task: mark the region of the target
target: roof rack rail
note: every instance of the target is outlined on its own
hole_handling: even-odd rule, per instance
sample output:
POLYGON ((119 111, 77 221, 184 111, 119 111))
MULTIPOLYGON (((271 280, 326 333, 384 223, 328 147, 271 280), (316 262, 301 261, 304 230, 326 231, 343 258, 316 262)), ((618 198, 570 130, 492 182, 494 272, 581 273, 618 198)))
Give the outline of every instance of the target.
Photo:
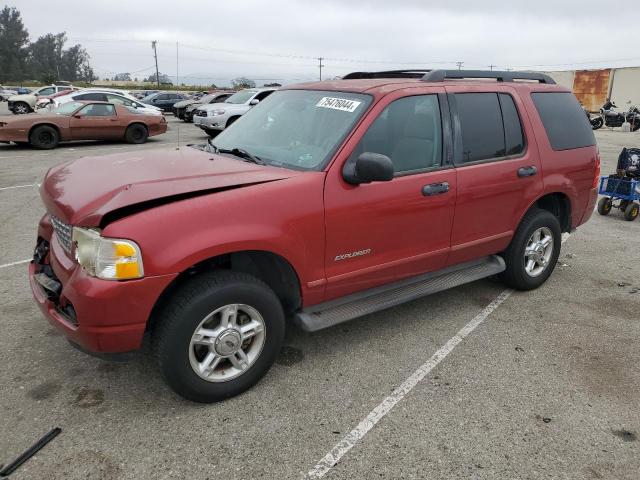
POLYGON ((412 69, 408 70, 395 70, 375 72, 352 72, 342 77, 342 79, 368 79, 391 78, 415 78, 419 79, 425 77, 423 76, 432 70, 424 69, 412 69))
POLYGON ((500 82, 512 82, 516 80, 528 80, 535 81, 546 84, 557 84, 550 76, 545 74, 536 72, 502 71, 465 70, 433 70, 423 76, 422 80, 426 82, 442 82, 448 79, 457 79, 478 78, 495 79, 500 82))

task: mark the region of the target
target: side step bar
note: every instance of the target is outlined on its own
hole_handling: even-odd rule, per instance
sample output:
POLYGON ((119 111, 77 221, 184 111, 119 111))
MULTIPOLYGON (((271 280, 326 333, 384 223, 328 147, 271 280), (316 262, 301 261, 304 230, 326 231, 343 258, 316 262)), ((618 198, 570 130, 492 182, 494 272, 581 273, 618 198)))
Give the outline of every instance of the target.
POLYGON ((297 313, 294 318, 294 323, 305 331, 312 332, 327 328, 372 313, 385 309, 428 295, 458 286, 500 273, 505 270, 505 263, 501 257, 494 255, 488 257, 457 265, 441 270, 387 285, 360 292, 335 300, 316 305, 297 313))

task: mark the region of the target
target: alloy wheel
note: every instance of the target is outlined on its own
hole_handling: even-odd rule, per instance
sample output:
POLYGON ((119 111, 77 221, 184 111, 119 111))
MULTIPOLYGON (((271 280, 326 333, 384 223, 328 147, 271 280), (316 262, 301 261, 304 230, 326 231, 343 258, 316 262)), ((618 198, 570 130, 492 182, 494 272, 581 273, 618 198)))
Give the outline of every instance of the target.
POLYGON ((546 227, 540 227, 533 232, 527 243, 524 254, 524 264, 526 273, 532 277, 537 277, 543 273, 548 267, 553 254, 554 242, 552 231, 546 227))

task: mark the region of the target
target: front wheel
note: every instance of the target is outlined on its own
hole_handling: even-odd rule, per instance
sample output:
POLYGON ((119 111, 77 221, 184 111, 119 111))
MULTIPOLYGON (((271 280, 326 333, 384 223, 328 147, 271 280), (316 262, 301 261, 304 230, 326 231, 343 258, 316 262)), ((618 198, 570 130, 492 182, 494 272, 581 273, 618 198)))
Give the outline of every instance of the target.
POLYGON ((13 109, 13 113, 17 115, 30 113, 32 110, 30 106, 27 103, 23 102, 18 102, 14 105, 13 109))
POLYGON ((559 221, 553 214, 545 210, 535 209, 527 213, 518 228, 509 246, 503 255, 506 265, 506 269, 501 275, 502 280, 511 287, 520 290, 529 290, 537 288, 545 282, 554 270, 560 252, 561 242, 561 230, 559 221))
POLYGON ((193 278, 183 285, 168 302, 167 306, 160 315, 153 339, 160 368, 167 382, 176 393, 192 401, 207 403, 219 401, 239 394, 250 388, 264 376, 276 359, 284 340, 285 318, 279 299, 267 285, 254 277, 243 273, 224 271, 212 271, 193 278))
POLYGON ((604 123, 602 117, 597 117, 595 118, 590 120, 591 125, 593 130, 596 130, 602 127, 604 123))
POLYGON ((598 202, 597 206, 597 210, 600 215, 607 215, 611 212, 612 206, 612 201, 610 198, 606 197, 602 197, 598 202))
POLYGON ((125 139, 127 143, 136 144, 140 144, 145 143, 148 137, 148 133, 147 129, 144 125, 138 124, 133 124, 128 127, 125 133, 125 139))
POLYGON ((58 145, 60 138, 57 130, 49 125, 42 125, 34 128, 29 135, 29 142, 34 148, 46 150, 55 148, 58 145))

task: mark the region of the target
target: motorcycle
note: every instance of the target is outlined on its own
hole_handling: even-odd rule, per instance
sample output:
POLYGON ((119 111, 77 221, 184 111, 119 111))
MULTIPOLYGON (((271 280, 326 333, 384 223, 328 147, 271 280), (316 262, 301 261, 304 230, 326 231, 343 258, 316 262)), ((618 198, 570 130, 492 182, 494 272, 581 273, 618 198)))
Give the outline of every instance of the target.
POLYGON ((629 123, 631 132, 634 132, 640 129, 640 109, 632 105, 626 113, 617 112, 612 109, 619 107, 612 102, 606 102, 600 110, 600 115, 593 118, 589 115, 588 116, 593 130, 597 130, 603 126, 606 126, 611 128, 620 127, 625 123, 629 123))

